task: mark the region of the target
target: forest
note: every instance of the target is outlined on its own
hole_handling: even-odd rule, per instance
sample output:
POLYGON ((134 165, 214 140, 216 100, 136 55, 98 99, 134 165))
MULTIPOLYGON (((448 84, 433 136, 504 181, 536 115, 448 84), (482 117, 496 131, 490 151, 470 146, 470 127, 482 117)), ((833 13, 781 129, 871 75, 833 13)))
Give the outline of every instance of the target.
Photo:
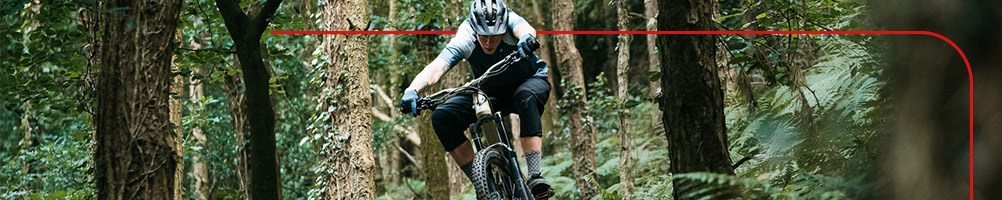
MULTIPOLYGON (((986 0, 939 1, 931 0, 710 0, 506 0, 507 5, 538 31, 563 30, 922 30, 942 34, 963 49, 963 53, 938 38, 919 35, 835 35, 753 34, 707 35, 609 34, 602 35, 536 34, 541 47, 534 52, 548 64, 551 89, 542 114, 542 173, 559 199, 951 199, 1000 197, 1002 156, 1001 122, 1002 80, 1002 3, 986 0)), ((470 15, 471 0, 53 0, 1 0, 0 9, 0 199, 478 199, 474 186, 437 139, 429 111, 417 117, 401 112, 401 98, 414 77, 439 55, 453 34, 272 34, 277 30, 395 31, 455 31, 470 15)), ((461 62, 421 96, 461 85, 474 78, 468 63, 461 62)), ((513 138, 519 137, 519 115, 505 116, 513 138)))

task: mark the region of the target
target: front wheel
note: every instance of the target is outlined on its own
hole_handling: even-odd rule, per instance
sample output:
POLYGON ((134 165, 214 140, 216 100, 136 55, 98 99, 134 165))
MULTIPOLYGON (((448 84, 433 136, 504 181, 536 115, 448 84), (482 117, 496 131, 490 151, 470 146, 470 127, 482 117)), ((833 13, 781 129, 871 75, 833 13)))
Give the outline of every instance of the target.
POLYGON ((504 148, 504 144, 494 144, 477 153, 472 162, 472 181, 476 191, 477 197, 480 200, 514 199, 515 191, 514 177, 510 172, 509 163, 502 152, 504 148))

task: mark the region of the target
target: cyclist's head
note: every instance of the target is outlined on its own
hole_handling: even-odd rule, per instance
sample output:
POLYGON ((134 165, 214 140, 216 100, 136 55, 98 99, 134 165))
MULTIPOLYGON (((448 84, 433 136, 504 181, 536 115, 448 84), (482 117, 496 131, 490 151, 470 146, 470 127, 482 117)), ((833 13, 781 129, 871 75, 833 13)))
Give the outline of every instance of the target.
POLYGON ((503 1, 501 0, 473 0, 470 10, 471 25, 477 35, 491 36, 492 35, 500 35, 506 33, 508 20, 508 10, 503 1))
POLYGON ((488 55, 493 55, 499 45, 502 41, 503 39, 503 35, 477 35, 477 40, 480 44, 484 52, 488 55))

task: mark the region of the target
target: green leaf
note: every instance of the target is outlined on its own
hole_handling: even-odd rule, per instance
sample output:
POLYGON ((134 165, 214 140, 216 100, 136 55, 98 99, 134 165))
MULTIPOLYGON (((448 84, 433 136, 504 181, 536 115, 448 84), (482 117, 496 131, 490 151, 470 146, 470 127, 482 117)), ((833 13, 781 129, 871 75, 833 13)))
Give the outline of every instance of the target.
POLYGON ((624 103, 625 108, 630 109, 635 107, 640 104, 640 101, 638 101, 634 99, 631 99, 624 103))
POLYGON ((762 12, 764 13, 761 13, 756 16, 755 17, 756 20, 760 20, 764 18, 765 18, 767 13, 766 12, 762 12))
POLYGON ((72 71, 68 73, 67 76, 70 79, 76 79, 80 77, 80 73, 79 73, 75 71, 72 71))
POLYGON ((653 82, 656 81, 660 80, 660 79, 662 75, 660 71, 649 71, 648 73, 649 81, 653 82))

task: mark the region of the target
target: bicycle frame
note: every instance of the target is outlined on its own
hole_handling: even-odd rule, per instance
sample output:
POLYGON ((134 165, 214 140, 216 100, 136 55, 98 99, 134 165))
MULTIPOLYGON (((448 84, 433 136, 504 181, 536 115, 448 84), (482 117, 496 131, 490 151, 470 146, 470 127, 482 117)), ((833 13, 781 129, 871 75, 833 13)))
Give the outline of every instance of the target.
POLYGON ((483 92, 479 90, 474 98, 474 108, 477 112, 478 118, 476 122, 470 125, 470 129, 471 143, 475 154, 487 147, 482 142, 483 139, 487 139, 489 144, 496 144, 500 143, 504 157, 508 159, 508 165, 509 172, 514 178, 516 198, 527 199, 533 199, 523 178, 516 153, 512 148, 511 135, 504 124, 504 119, 501 113, 492 108, 492 103, 483 92), (494 137, 499 141, 491 141, 494 137), (482 138, 481 135, 486 135, 486 138, 482 138), (492 132, 491 128, 495 128, 492 132))
MULTIPOLYGON (((472 147, 475 154, 496 143, 501 148, 502 156, 507 159, 507 165, 508 173, 515 179, 512 184, 515 188, 513 198, 520 199, 534 199, 526 184, 517 159, 517 155, 512 148, 512 139, 510 133, 504 124, 504 119, 500 111, 496 111, 493 106, 487 95, 479 88, 481 83, 488 78, 498 74, 506 69, 512 64, 521 60, 516 54, 518 52, 513 52, 506 57, 501 61, 493 65, 480 77, 473 80, 459 87, 442 90, 418 101, 416 109, 420 110, 433 109, 449 98, 456 95, 472 95, 477 118, 476 122, 469 126, 472 147), (486 146, 483 140, 488 139, 486 146)), ((494 188, 495 191, 499 189, 494 188)))

